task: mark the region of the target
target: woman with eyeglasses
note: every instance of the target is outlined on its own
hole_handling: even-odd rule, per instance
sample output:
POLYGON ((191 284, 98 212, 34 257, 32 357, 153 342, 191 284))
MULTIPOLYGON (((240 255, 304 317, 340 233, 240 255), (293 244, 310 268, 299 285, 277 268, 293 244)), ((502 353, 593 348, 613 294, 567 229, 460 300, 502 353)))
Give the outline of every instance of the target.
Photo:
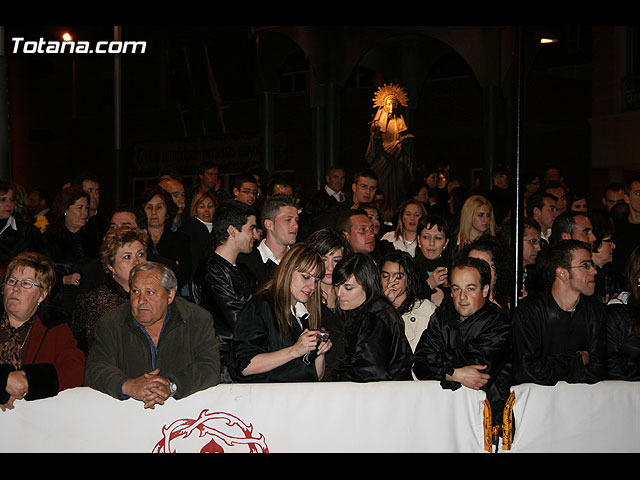
POLYGON ((46 301, 57 278, 52 264, 44 255, 33 252, 23 252, 12 259, 7 268, 2 288, 3 298, 0 316, 0 410, 13 409, 16 400, 34 400, 54 396, 60 391, 82 385, 84 380, 85 356, 79 348, 66 322, 66 317, 47 305, 46 301))

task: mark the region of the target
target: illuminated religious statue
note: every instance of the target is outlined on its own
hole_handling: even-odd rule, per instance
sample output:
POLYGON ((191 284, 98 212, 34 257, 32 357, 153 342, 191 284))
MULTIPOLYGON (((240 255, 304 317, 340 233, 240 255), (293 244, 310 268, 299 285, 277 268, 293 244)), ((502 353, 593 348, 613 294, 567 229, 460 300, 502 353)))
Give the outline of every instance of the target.
POLYGON ((392 84, 385 85, 378 88, 374 96, 373 101, 376 112, 373 119, 370 123, 370 138, 366 154, 366 159, 370 167, 378 175, 378 189, 383 191, 388 202, 397 207, 407 197, 413 172, 412 144, 414 136, 409 131, 402 113, 408 104, 408 99, 404 90, 399 86, 392 84))

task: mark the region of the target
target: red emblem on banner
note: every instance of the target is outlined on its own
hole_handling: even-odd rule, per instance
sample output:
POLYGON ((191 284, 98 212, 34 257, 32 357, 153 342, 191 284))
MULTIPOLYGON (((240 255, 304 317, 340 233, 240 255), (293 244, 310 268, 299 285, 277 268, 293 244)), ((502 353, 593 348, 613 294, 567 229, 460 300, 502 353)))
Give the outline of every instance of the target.
POLYGON ((254 435, 252 425, 248 425, 238 418, 230 414, 222 412, 210 412, 204 409, 197 419, 183 419, 177 420, 162 429, 163 438, 154 446, 153 453, 178 453, 182 452, 219 453, 239 452, 256 453, 268 453, 268 448, 266 444, 264 434, 254 435))

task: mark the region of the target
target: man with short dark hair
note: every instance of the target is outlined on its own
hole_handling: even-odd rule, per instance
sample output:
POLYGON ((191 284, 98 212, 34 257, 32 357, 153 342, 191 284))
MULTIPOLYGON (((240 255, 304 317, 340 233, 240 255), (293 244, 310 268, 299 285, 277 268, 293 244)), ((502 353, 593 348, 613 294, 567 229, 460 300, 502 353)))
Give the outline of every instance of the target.
POLYGON ((378 177, 372 170, 366 169, 355 173, 353 178, 352 189, 352 196, 351 203, 352 205, 356 204, 373 202, 375 199, 375 194, 378 184, 378 177))
POLYGON ((265 201, 261 214, 261 222, 267 236, 249 253, 240 253, 237 259, 239 264, 244 265, 251 274, 252 278, 250 289, 252 293, 265 283, 272 278, 275 269, 291 246, 296 243, 298 231, 298 211, 293 198, 287 195, 275 195, 265 201))
POLYGON ((213 233, 215 240, 214 251, 199 264, 195 276, 196 287, 194 293, 195 301, 212 313, 220 343, 221 365, 221 383, 230 383, 226 362, 238 313, 251 296, 245 274, 237 268, 237 258, 239 254, 250 254, 254 244, 259 238, 255 211, 248 205, 235 200, 226 203, 218 208, 213 218, 213 233))
POLYGON ((284 194, 285 195, 293 196, 294 192, 293 185, 282 175, 275 175, 269 179, 267 196, 270 197, 274 195, 284 194))
POLYGON ((100 198, 100 183, 97 177, 91 173, 87 172, 84 172, 79 175, 73 180, 72 184, 79 186, 89 195, 89 218, 97 215, 100 198))
POLYGON ((115 208, 112 214, 109 225, 109 229, 114 229, 123 226, 132 226, 138 229, 138 220, 135 208, 129 205, 122 204, 115 208))
POLYGON ((219 170, 217 165, 215 162, 207 160, 200 163, 197 174, 198 176, 198 182, 186 192, 186 205, 189 205, 196 194, 200 192, 208 191, 214 195, 219 204, 221 204, 225 201, 231 199, 231 195, 222 188, 221 188, 219 180, 219 170))
POLYGON ((157 184, 170 194, 178 209, 173 221, 171 228, 172 231, 177 231, 182 223, 182 215, 185 209, 186 205, 185 189, 181 181, 174 178, 165 178, 157 184))
POLYGON ((334 208, 345 201, 346 198, 343 190, 346 174, 344 168, 337 166, 332 166, 327 169, 325 176, 325 186, 317 191, 312 198, 313 207, 314 213, 319 213, 325 210, 334 208))
POLYGON ((559 380, 571 383, 594 383, 604 378, 606 362, 604 355, 605 344, 604 340, 605 306, 592 296, 595 289, 595 269, 589 244, 576 240, 563 240, 550 245, 545 260, 545 271, 551 286, 535 295, 522 299, 515 311, 512 321, 514 340, 514 370, 516 383, 535 383, 543 385, 555 385, 559 380))
POLYGON ((573 211, 566 211, 557 216, 553 223, 551 239, 552 244, 562 239, 572 239, 584 242, 592 246, 595 240, 595 236, 593 233, 593 228, 590 220, 588 216, 585 212, 573 211))
POLYGON ((254 205, 258 197, 258 183, 252 175, 244 175, 234 179, 233 186, 233 191, 234 199, 250 206, 254 205))
POLYGON ((325 183, 324 187, 315 192, 311 199, 311 220, 314 229, 319 229, 325 227, 333 227, 337 218, 338 213, 350 206, 346 195, 343 190, 345 182, 346 173, 343 167, 334 165, 328 168, 325 175, 325 183))
POLYGON ((613 182, 605 187, 602 200, 603 205, 609 213, 615 205, 619 203, 624 203, 624 199, 625 191, 624 185, 618 182, 613 182))
POLYGON ((564 185, 564 180, 562 171, 560 167, 556 165, 547 165, 544 170, 543 182, 556 182, 560 184, 560 185, 564 185))
POLYGON ((612 266, 614 270, 625 275, 626 269, 626 263, 633 250, 640 245, 640 175, 635 175, 628 179, 625 185, 624 201, 629 206, 629 213, 625 219, 621 219, 615 222, 615 231, 613 239, 616 247, 613 253, 613 261, 612 266))
POLYGON ((485 391, 491 406, 493 425, 501 425, 505 401, 510 394, 511 378, 511 330, 508 317, 496 304, 488 300, 491 280, 490 266, 486 261, 471 257, 464 257, 456 261, 450 271, 450 278, 452 302, 445 302, 436 309, 418 343, 415 350, 413 372, 419 380, 439 380, 442 388, 456 390, 462 386, 472 389, 485 391))
POLYGON ((365 210, 359 209, 351 209, 343 213, 340 217, 337 224, 337 230, 343 233, 347 239, 354 253, 373 254, 376 244, 373 223, 365 210))
POLYGON ((559 214, 563 213, 567 209, 566 200, 566 189, 563 184, 557 181, 548 181, 541 186, 541 192, 550 194, 555 196, 557 200, 556 203, 556 208, 559 214))
POLYGON ((100 182, 97 176, 90 172, 82 172, 73 179, 72 184, 81 187, 83 191, 85 191, 89 197, 89 218, 86 225, 95 225, 100 231, 102 235, 108 230, 107 219, 98 210, 100 199, 100 182))
POLYGON ((526 212, 527 217, 531 218, 537 222, 540 226, 541 232, 541 237, 548 245, 553 223, 558 214, 557 208, 556 206, 557 198, 550 194, 535 194, 530 196, 527 201, 526 212))
POLYGON ((177 281, 171 269, 158 263, 145 262, 133 267, 129 278, 130 300, 101 318, 96 325, 94 342, 88 354, 85 379, 85 385, 122 400, 132 398, 143 402, 145 408, 153 408, 158 404, 162 405, 170 396, 179 399, 218 384, 220 373, 219 346, 210 312, 176 295, 177 281))
POLYGON ((28 200, 27 209, 34 219, 34 225, 40 229, 41 233, 44 233, 49 223, 47 216, 50 209, 51 199, 50 201, 50 196, 47 191, 40 188, 38 188, 31 191, 28 196, 28 200))
POLYGON ((534 220, 528 217, 523 217, 523 224, 522 251, 522 260, 523 282, 524 293, 529 294, 533 294, 536 288, 537 282, 537 259, 541 249, 541 230, 539 224, 534 220))

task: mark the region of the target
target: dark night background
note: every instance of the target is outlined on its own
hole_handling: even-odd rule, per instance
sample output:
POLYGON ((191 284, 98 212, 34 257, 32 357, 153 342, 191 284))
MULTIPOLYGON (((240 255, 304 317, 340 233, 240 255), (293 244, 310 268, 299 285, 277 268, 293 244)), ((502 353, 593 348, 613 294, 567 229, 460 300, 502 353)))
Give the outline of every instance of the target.
MULTIPOLYGON (((461 182, 470 187, 472 175, 485 174, 497 163, 511 164, 516 140, 514 133, 514 42, 516 27, 464 26, 460 27, 358 26, 122 26, 122 40, 147 40, 147 52, 121 55, 122 94, 120 171, 114 160, 114 55, 104 54, 14 54, 12 38, 56 40, 67 30, 79 41, 114 40, 114 26, 4 26, 8 95, 11 177, 29 191, 39 186, 55 194, 61 185, 86 168, 101 177, 102 204, 107 210, 116 203, 116 184, 122 202, 134 202, 136 193, 164 167, 177 167, 187 185, 195 180, 197 164, 204 159, 216 160, 226 181, 252 165, 265 166, 272 173, 279 171, 311 193, 323 183, 323 167, 339 162, 351 173, 364 165, 373 95, 379 85, 394 82, 406 89, 410 101, 408 123, 416 138, 416 161, 424 164, 446 159, 461 182)), ((637 160, 638 103, 634 96, 637 68, 636 27, 596 26, 528 26, 524 27, 524 69, 521 171, 540 170, 548 163, 564 167, 565 178, 573 189, 590 192, 590 203, 599 202, 602 187, 639 169, 637 160), (544 32, 560 39, 558 43, 541 45, 536 41, 544 32)))

